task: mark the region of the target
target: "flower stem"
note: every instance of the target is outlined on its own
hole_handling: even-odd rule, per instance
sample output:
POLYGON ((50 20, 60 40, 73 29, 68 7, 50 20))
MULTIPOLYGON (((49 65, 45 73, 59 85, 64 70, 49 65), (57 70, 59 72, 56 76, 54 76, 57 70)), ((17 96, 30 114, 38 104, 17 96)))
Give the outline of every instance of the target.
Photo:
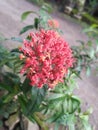
POLYGON ((38 125, 44 130, 49 130, 48 126, 42 121, 41 120, 38 116, 38 114, 34 113, 33 116, 38 125))

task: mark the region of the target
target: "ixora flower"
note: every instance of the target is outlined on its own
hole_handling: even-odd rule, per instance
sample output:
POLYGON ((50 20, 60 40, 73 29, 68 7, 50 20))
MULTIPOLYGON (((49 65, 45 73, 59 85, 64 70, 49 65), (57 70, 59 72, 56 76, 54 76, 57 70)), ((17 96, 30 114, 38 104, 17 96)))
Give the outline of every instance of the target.
POLYGON ((31 79, 30 80, 30 84, 39 88, 43 87, 43 85, 47 84, 49 88, 53 88, 55 86, 60 82, 63 82, 63 78, 66 76, 68 69, 68 68, 72 67, 74 60, 74 59, 72 56, 72 51, 69 46, 59 34, 58 36, 58 33, 52 30, 41 30, 35 33, 29 33, 30 41, 26 40, 24 40, 24 46, 19 50, 24 54, 20 55, 20 60, 24 60, 24 65, 22 69, 21 68, 21 73, 26 74, 27 78, 31 79))
POLYGON ((52 20, 48 20, 48 25, 53 28, 58 28, 59 26, 59 24, 57 20, 53 19, 52 20))

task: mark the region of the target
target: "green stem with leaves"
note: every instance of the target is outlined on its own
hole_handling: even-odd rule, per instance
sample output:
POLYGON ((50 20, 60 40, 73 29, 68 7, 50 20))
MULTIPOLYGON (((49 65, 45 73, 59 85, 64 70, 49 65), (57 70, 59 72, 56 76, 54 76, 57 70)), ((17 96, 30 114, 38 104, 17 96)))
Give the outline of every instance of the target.
POLYGON ((48 126, 42 121, 41 120, 38 116, 38 114, 36 113, 34 113, 33 116, 38 125, 44 130, 49 130, 48 126))

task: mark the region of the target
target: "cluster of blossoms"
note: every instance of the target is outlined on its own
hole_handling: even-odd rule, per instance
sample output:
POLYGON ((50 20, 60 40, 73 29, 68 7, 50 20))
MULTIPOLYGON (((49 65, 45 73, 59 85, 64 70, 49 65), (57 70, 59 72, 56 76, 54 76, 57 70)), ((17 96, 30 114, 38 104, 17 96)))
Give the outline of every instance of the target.
POLYGON ((53 19, 52 20, 48 20, 48 23, 49 27, 55 28, 59 28, 59 24, 57 20, 53 19))
POLYGON ((58 33, 52 30, 41 30, 35 33, 30 33, 29 36, 31 39, 30 41, 26 40, 24 40, 24 46, 21 48, 20 49, 23 54, 20 55, 20 59, 24 58, 23 59, 24 61, 24 65, 21 71, 21 73, 26 73, 27 78, 31 79, 30 80, 30 84, 33 86, 36 86, 40 88, 44 86, 43 85, 47 84, 49 88, 53 88, 55 86, 60 82, 63 82, 63 79, 64 77, 67 73, 69 67, 72 67, 74 60, 72 56, 72 52, 69 46, 58 33))

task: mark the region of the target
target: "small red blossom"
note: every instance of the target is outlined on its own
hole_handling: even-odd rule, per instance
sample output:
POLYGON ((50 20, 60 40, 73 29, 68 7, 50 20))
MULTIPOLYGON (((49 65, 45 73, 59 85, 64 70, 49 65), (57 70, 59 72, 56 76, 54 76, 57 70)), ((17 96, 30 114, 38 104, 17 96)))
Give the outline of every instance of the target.
POLYGON ((50 87, 48 88, 52 88, 56 86, 59 82, 63 82, 63 79, 67 73, 68 69, 71 67, 72 67, 74 60, 72 56, 72 51, 69 46, 64 40, 61 36, 57 35, 57 32, 50 30, 44 31, 46 30, 41 30, 38 32, 34 33, 30 33, 31 40, 30 41, 24 40, 24 45, 21 50, 21 51, 25 57, 25 62, 23 67, 21 71, 21 73, 26 73, 27 77, 28 78, 30 79, 30 83, 32 86, 36 86, 39 88, 44 87, 42 86, 46 84, 50 87))
POLYGON ((57 28, 59 27, 59 24, 57 20, 53 19, 52 20, 48 20, 48 24, 50 27, 57 28))
POLYGON ((21 60, 26 57, 22 54, 19 55, 20 60, 21 60))

